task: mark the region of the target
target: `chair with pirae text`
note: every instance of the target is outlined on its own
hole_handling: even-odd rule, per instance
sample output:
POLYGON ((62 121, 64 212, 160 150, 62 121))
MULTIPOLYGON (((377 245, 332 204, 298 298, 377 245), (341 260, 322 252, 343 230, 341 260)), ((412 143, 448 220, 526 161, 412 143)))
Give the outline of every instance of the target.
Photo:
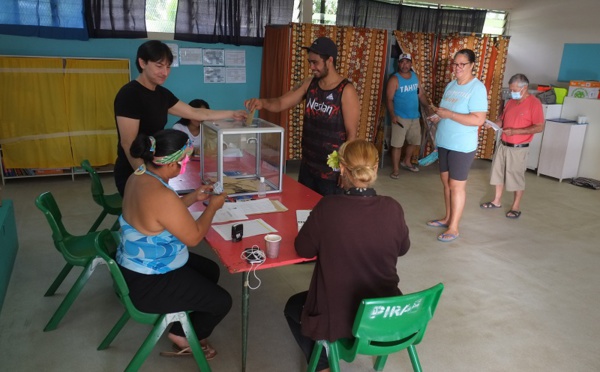
POLYGON ((393 297, 369 299, 363 300, 359 306, 352 330, 354 338, 339 339, 334 342, 320 340, 316 342, 309 363, 307 371, 314 372, 321 353, 324 346, 327 345, 329 365, 332 372, 340 372, 339 359, 352 363, 358 354, 377 356, 374 366, 375 371, 383 371, 388 355, 407 348, 414 372, 421 372, 422 369, 415 346, 421 342, 428 324, 433 316, 444 287, 441 282, 435 286, 419 292, 393 297))

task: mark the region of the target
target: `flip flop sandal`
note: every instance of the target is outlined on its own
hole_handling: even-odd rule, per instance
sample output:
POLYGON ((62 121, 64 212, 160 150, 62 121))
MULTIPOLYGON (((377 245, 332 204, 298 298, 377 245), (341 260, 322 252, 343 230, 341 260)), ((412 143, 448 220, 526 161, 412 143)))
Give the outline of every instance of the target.
POLYGON ((408 170, 412 172, 419 172, 419 169, 415 166, 414 165, 408 166, 402 163, 400 163, 401 168, 408 170))
POLYGON ((185 357, 192 356, 193 354, 191 349, 189 346, 184 348, 182 348, 177 345, 173 343, 172 347, 174 351, 161 351, 160 354, 161 356, 170 357, 185 357))
POLYGON ((506 213, 506 217, 511 219, 515 219, 519 218, 522 212, 520 211, 511 210, 506 213))
POLYGON ((391 173, 390 176, 390 178, 395 179, 399 179, 399 174, 397 173, 391 173))
POLYGON ((217 354, 217 351, 214 349, 208 344, 206 345, 201 345, 203 351, 206 359, 208 360, 212 360, 217 354))
POLYGON ((455 240, 459 237, 459 234, 443 233, 439 235, 438 235, 437 239, 442 242, 451 242, 455 240))
MULTIPOLYGON (((172 347, 174 351, 166 351, 160 352, 160 356, 171 357, 182 357, 193 356, 193 352, 189 346, 184 348, 179 347, 179 346, 173 342, 172 347)), ((217 355, 217 351, 208 345, 201 345, 202 350, 204 353, 206 359, 209 360, 213 359, 217 355)))
POLYGON ((496 205, 491 202, 487 202, 480 205, 480 208, 485 209, 493 209, 500 208, 503 206, 499 205, 496 205))
POLYGON ((447 228, 448 226, 448 224, 443 223, 439 220, 431 220, 426 223, 426 225, 432 227, 443 227, 447 228))

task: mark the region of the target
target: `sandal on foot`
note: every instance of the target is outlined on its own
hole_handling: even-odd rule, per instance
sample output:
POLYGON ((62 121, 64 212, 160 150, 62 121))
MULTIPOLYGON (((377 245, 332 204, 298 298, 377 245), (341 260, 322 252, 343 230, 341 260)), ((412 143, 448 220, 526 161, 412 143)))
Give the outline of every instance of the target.
POLYGON ((181 348, 181 347, 174 343, 173 342, 172 347, 174 351, 161 351, 160 354, 161 356, 170 357, 182 357, 191 356, 193 355, 192 351, 190 347, 181 348))
POLYGON ((511 210, 506 213, 506 217, 511 219, 515 219, 519 218, 522 212, 520 211, 511 210))
POLYGON ((400 163, 401 168, 408 170, 412 172, 419 172, 419 168, 411 164, 410 166, 406 165, 402 163, 400 163))
POLYGON ((204 345, 201 345, 203 351, 206 359, 209 360, 211 360, 217 355, 217 351, 208 344, 204 345))
MULTIPOLYGON (((174 351, 166 351, 160 352, 161 356, 169 357, 173 357, 192 356, 193 354, 190 346, 182 348, 173 342, 172 347, 174 351)), ((202 350, 204 353, 206 360, 211 360, 217 355, 217 351, 207 344, 208 345, 201 345, 202 350)))
POLYGON ((443 227, 447 228, 449 224, 443 223, 439 220, 431 220, 426 223, 426 225, 432 227, 443 227))
POLYGON ((480 205, 480 208, 485 209, 494 209, 503 207, 501 205, 497 205, 491 202, 487 202, 480 205))
POLYGON ((455 240, 459 237, 459 234, 445 233, 441 233, 443 234, 438 235, 437 239, 442 242, 451 242, 455 240))
POLYGON ((390 176, 390 178, 395 179, 399 179, 399 173, 391 173, 390 176))

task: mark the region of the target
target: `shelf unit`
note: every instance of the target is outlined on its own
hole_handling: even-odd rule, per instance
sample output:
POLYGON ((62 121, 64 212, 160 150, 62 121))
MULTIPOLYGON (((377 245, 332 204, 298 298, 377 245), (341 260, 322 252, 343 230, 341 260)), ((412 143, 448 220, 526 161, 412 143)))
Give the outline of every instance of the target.
MULTIPOLYGON (((28 168, 6 169, 2 160, 2 149, 0 145, 0 177, 2 180, 2 185, 5 185, 6 180, 40 177, 65 176, 70 176, 73 181, 75 180, 75 176, 83 174, 87 175, 87 172, 81 167, 53 168, 49 169, 41 168, 28 168)), ((109 173, 113 171, 114 165, 111 164, 100 166, 95 166, 94 168, 97 173, 109 173)))

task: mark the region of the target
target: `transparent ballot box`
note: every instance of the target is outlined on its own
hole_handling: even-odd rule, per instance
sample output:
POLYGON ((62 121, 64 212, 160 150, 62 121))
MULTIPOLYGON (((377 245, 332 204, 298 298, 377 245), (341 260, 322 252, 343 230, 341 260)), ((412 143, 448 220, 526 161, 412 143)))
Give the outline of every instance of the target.
POLYGON ((282 192, 283 152, 284 129, 279 126, 255 117, 250 124, 240 121, 229 120, 211 121, 204 121, 201 126, 202 134, 202 144, 200 148, 200 175, 203 183, 222 182, 226 194, 234 196, 258 194, 260 179, 264 178, 266 194, 282 192))

